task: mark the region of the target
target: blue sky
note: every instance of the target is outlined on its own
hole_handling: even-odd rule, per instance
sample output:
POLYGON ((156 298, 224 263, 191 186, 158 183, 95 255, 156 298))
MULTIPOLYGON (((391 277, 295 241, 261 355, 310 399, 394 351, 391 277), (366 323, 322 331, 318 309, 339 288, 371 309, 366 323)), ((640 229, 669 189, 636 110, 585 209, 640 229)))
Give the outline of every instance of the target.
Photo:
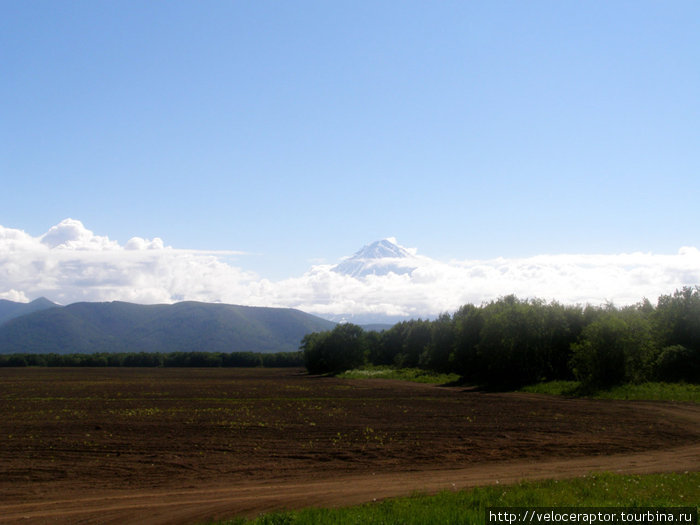
POLYGON ((88 230, 124 245, 131 237, 161 238, 167 246, 192 250, 235 250, 249 253, 225 259, 238 267, 274 280, 299 275, 314 261, 334 262, 372 241, 389 236, 438 260, 518 258, 549 254, 677 253, 682 246, 700 246, 700 4, 696 2, 596 1, 371 2, 165 1, 1 1, 0 10, 0 173, 3 189, 0 225, 38 237, 67 217, 81 221, 88 230))

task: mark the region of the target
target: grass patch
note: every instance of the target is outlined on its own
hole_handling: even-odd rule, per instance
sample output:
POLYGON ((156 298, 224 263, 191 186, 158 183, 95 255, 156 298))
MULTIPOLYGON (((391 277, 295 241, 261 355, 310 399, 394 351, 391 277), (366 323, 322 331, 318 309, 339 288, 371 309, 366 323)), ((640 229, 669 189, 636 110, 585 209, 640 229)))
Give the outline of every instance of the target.
MULTIPOLYGON (((524 392, 575 397, 589 397, 603 399, 640 400, 689 402, 700 403, 700 385, 684 383, 648 382, 644 383, 622 385, 603 390, 583 390, 579 381, 569 381, 559 380, 539 383, 523 387, 520 391, 524 392)), ((443 374, 417 368, 394 368, 387 366, 369 366, 346 371, 336 376, 345 379, 366 379, 370 378, 391 379, 442 385, 459 383, 461 377, 457 374, 443 374)))
POLYGON ((596 392, 594 397, 603 398, 615 399, 648 400, 682 401, 689 402, 700 403, 700 384, 649 382, 647 383, 621 385, 608 390, 596 392))
POLYGON ((590 397, 602 399, 671 401, 700 403, 700 385, 683 383, 649 382, 645 383, 620 385, 606 390, 583 391, 578 381, 550 381, 527 386, 520 390, 524 392, 581 397, 590 397))
POLYGON ((460 376, 457 374, 441 374, 436 372, 415 368, 402 368, 398 369, 385 366, 373 366, 349 370, 338 375, 337 377, 345 379, 366 379, 370 378, 385 379, 393 379, 423 383, 436 384, 444 384, 453 383, 459 380, 460 376))
POLYGON ((569 480, 555 481, 522 482, 514 485, 481 487, 468 490, 385 500, 381 502, 336 509, 311 508, 298 511, 266 514, 251 520, 241 518, 221 523, 221 525, 331 525, 343 524, 352 525, 376 524, 389 525, 447 525, 484 524, 485 508, 492 507, 647 507, 697 506, 700 501, 700 472, 682 473, 639 475, 623 475, 604 473, 569 480))
POLYGON ((549 381, 526 386, 521 389, 521 391, 531 393, 570 396, 575 396, 579 395, 580 385, 579 381, 566 381, 561 380, 557 381, 549 381))

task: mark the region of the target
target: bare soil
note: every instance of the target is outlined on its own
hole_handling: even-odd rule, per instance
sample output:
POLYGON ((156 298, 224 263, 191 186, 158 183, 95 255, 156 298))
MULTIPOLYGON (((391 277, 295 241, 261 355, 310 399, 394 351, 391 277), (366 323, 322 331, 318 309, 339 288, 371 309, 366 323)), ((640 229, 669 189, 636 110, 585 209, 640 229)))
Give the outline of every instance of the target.
POLYGON ((386 380, 349 380, 309 376, 299 369, 104 369, 0 368, 0 523, 201 523, 208 519, 246 515, 280 508, 351 504, 398 495, 528 479, 579 476, 593 471, 648 472, 700 470, 700 406, 691 404, 572 399, 517 393, 488 393, 386 380))

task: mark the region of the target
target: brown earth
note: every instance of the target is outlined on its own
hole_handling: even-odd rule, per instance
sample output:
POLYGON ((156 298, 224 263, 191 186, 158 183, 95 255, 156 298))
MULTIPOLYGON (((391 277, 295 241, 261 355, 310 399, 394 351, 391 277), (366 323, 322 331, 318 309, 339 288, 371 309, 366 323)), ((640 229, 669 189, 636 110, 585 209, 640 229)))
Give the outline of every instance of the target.
POLYGON ((691 404, 571 399, 516 393, 489 393, 385 380, 349 380, 309 376, 297 369, 28 369, 0 369, 0 523, 201 523, 210 518, 253 515, 261 511, 317 505, 350 504, 420 491, 433 491, 524 479, 579 476, 592 471, 650 472, 700 470, 700 406, 691 404))

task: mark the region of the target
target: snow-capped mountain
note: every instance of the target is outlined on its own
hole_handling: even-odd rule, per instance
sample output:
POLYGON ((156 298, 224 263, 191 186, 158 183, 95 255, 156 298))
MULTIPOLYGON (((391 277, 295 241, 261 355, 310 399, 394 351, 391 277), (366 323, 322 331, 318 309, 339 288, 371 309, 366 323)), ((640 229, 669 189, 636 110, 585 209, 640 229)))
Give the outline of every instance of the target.
POLYGON ((386 238, 367 245, 353 255, 335 266, 332 271, 356 278, 361 278, 371 275, 387 275, 392 272, 398 275, 409 274, 418 266, 417 257, 407 249, 397 244, 395 238, 386 238))

